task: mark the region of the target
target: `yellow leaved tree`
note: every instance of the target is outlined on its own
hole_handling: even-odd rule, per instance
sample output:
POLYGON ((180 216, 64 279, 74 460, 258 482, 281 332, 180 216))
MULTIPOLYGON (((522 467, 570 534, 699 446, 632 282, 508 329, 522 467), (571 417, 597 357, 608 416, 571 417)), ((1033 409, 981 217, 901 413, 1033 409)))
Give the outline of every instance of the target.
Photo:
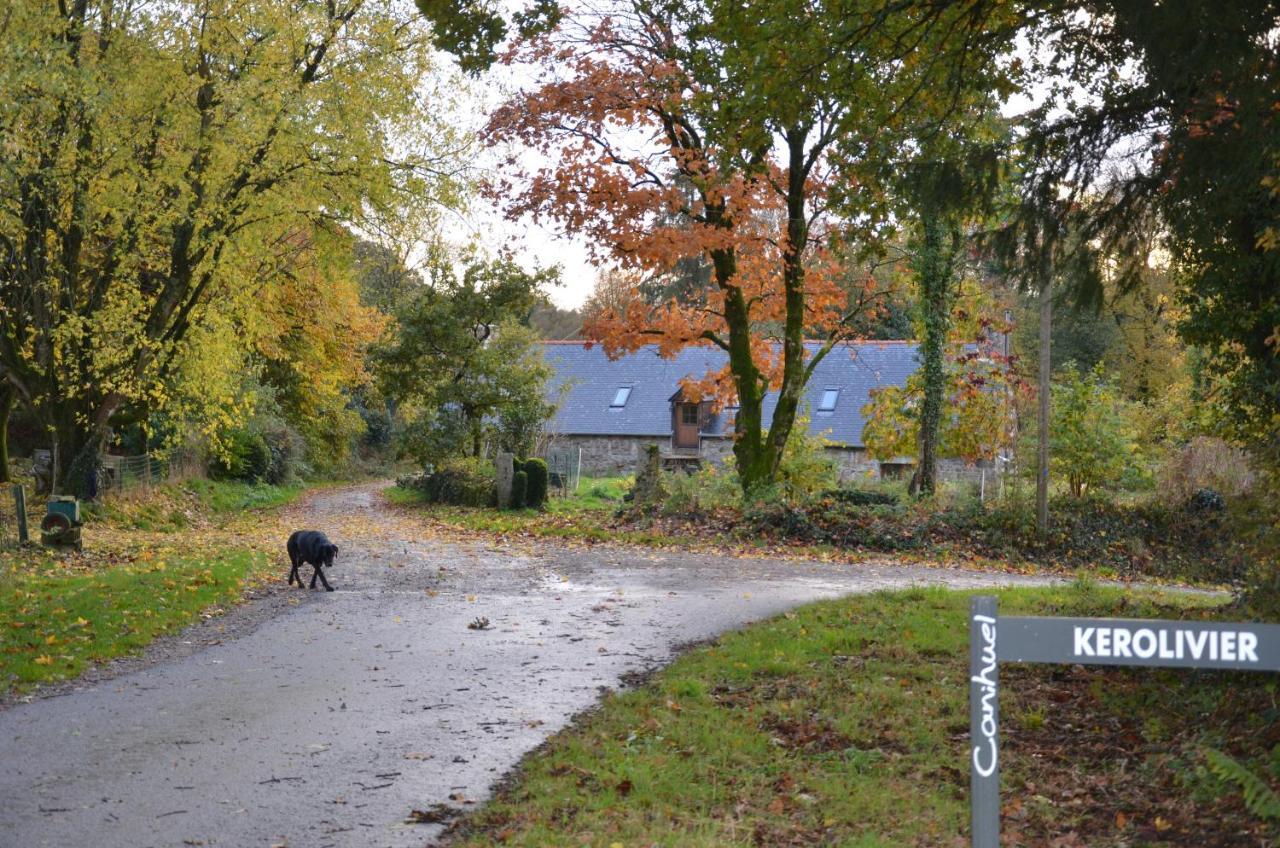
MULTIPOLYGON (((263 331, 290 301, 342 296, 298 275, 298 239, 427 197, 449 204, 459 199, 455 134, 428 111, 421 94, 432 67, 426 27, 391 0, 338 0, 328 3, 283 4, 264 0, 182 0, 161 4, 13 0, 0 23, 0 413, 15 399, 39 423, 54 450, 56 487, 67 492, 86 489, 113 418, 132 408, 161 409, 175 402, 182 373, 217 382, 234 366, 253 349, 300 357, 293 367, 322 395, 329 390, 313 366, 340 353, 312 347, 331 342, 263 331), (410 129, 429 140, 425 148, 403 143, 410 129)), ((219 391, 186 392, 185 403, 217 406, 228 417, 242 414, 228 384, 219 391)))

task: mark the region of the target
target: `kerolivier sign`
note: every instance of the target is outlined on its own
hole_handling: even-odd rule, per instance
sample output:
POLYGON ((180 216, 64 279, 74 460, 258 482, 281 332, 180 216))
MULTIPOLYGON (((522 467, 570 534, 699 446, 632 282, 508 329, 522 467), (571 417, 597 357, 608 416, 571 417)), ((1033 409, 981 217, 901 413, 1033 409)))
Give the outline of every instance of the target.
POLYGON ((999 848, 999 746, 998 671, 1000 662, 1022 662, 1145 666, 1268 671, 1280 671, 1280 625, 1186 622, 1153 620, 999 617, 994 597, 977 596, 972 599, 970 618, 970 664, 972 835, 974 848, 999 848))

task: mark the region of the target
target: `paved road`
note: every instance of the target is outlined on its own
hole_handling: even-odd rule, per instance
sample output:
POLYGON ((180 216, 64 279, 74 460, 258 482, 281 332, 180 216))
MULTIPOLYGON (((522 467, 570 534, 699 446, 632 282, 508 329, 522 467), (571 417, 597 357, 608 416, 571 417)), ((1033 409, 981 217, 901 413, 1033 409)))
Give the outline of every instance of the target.
POLYGON ((967 587, 1045 581, 914 567, 817 564, 680 554, 444 541, 424 535, 417 524, 384 511, 376 485, 315 495, 296 510, 296 524, 325 528, 342 549, 330 580, 339 591, 304 593, 306 601, 213 644, 166 655, 121 677, 0 711, 0 839, 2 848, 186 846, 423 846, 437 834, 439 826, 403 824, 408 811, 440 802, 483 799, 492 782, 625 674, 668 660, 676 647, 819 598, 918 583, 967 587), (480 615, 492 622, 486 631, 466 627, 480 615))

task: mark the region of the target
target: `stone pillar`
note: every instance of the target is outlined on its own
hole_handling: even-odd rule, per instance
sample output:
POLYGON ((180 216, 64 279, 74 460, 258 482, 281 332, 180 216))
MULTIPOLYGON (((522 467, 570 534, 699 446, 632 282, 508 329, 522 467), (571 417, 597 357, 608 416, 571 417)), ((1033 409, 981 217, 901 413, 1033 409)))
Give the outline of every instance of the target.
POLYGON ((637 456, 636 479, 634 490, 634 503, 639 504, 659 503, 665 496, 661 478, 661 460, 659 447, 655 445, 637 445, 637 456))
POLYGON ((512 453, 504 452, 498 452, 495 463, 496 469, 497 504, 499 509, 506 509, 510 506, 514 473, 513 461, 514 457, 512 453))

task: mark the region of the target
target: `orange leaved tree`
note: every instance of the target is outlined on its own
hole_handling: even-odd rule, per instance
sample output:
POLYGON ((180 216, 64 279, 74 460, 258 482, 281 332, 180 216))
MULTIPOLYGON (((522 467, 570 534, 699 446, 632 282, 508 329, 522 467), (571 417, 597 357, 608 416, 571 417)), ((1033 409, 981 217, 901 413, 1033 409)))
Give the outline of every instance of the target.
POLYGON ((687 382, 685 393, 737 405, 734 454, 744 490, 772 483, 798 414, 805 384, 819 362, 852 334, 855 321, 876 307, 876 287, 840 285, 844 258, 887 223, 884 164, 924 123, 944 117, 955 56, 945 48, 977 20, 970 4, 909 4, 891 15, 882 3, 853 0, 828 5, 768 0, 744 6, 719 0, 655 4, 621 1, 566 11, 554 29, 518 39, 502 60, 536 75, 537 82, 495 110, 486 129, 488 143, 512 147, 505 171, 488 188, 513 220, 529 215, 586 238, 599 260, 658 276, 694 259, 710 266, 709 284, 655 305, 640 298, 597 313, 584 330, 615 356, 652 343, 664 357, 692 345, 715 345, 728 353, 725 368, 687 382), (770 390, 778 393, 771 421, 763 420, 763 401, 770 390))

